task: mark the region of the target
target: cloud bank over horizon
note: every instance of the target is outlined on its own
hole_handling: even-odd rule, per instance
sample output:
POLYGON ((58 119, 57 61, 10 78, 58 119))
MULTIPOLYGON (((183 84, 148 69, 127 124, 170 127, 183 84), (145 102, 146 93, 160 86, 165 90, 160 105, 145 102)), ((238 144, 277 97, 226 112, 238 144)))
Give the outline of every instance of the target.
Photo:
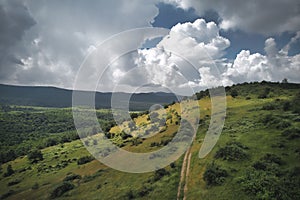
MULTIPOLYGON (((219 2, 188 0, 161 0, 143 2, 136 0, 130 2, 122 1, 92 1, 88 2, 76 1, 51 1, 43 2, 5 0, 0 3, 0 54, 0 82, 8 84, 35 85, 49 85, 66 88, 72 88, 77 72, 85 57, 96 48, 98 44, 115 34, 134 28, 151 27, 155 17, 159 14, 158 3, 168 3, 187 12, 191 9, 200 16, 197 20, 175 24, 170 30, 169 34, 162 38, 150 48, 142 48, 121 57, 112 63, 105 73, 100 90, 105 91, 112 91, 116 84, 121 84, 122 91, 130 91, 146 83, 143 91, 164 91, 167 87, 184 93, 187 88, 198 90, 220 85, 230 85, 236 83, 267 80, 268 81, 280 81, 285 78, 292 82, 300 82, 299 74, 300 70, 300 52, 292 55, 290 50, 299 44, 300 34, 300 4, 293 0, 283 1, 278 0, 261 2, 251 1, 243 2, 232 0, 219 2), (265 35, 264 53, 252 52, 246 48, 240 50, 233 60, 226 57, 227 50, 231 45, 231 38, 222 36, 222 32, 239 30, 252 34, 265 35), (218 22, 207 21, 204 14, 211 9, 219 15, 218 22), (274 36, 279 35, 288 32, 293 36, 283 41, 276 41, 274 36)), ((128 41, 122 43, 126 45, 128 41)))

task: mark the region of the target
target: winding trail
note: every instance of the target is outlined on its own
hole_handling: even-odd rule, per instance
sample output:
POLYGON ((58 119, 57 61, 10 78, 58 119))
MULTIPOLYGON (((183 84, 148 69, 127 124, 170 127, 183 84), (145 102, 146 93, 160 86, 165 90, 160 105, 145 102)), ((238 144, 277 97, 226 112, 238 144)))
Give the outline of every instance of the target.
POLYGON ((177 199, 178 200, 180 200, 181 191, 183 190, 183 200, 186 200, 186 196, 188 188, 187 184, 189 173, 190 164, 191 156, 190 148, 186 151, 182 165, 179 184, 178 186, 177 199))
POLYGON ((187 164, 186 173, 185 181, 184 192, 183 200, 186 200, 186 198, 188 187, 188 180, 190 168, 191 154, 190 149, 189 151, 188 160, 187 164))
POLYGON ((177 200, 181 199, 180 198, 181 188, 183 184, 185 178, 184 174, 185 176, 186 163, 188 155, 188 151, 186 151, 182 165, 181 171, 179 185, 178 185, 177 200))

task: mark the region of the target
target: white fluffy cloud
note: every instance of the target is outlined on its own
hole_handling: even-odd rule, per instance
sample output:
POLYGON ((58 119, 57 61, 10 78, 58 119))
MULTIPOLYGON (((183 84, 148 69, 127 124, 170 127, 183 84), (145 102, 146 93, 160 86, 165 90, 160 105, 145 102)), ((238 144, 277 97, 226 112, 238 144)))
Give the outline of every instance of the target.
MULTIPOLYGON (((300 55, 290 56, 288 54, 289 46, 299 38, 297 33, 283 49, 278 50, 274 39, 270 38, 265 41, 265 48, 266 56, 258 53, 251 54, 250 50, 242 50, 233 61, 229 61, 223 57, 226 49, 230 44, 229 40, 219 35, 220 28, 213 22, 206 22, 201 18, 192 23, 190 22, 175 25, 170 31, 154 48, 138 50, 131 58, 135 63, 130 65, 136 69, 127 74, 125 69, 119 77, 123 79, 122 83, 132 86, 140 86, 146 83, 157 86, 170 88, 180 93, 185 93, 186 88, 193 88, 197 90, 220 85, 229 85, 236 83, 267 80, 268 81, 280 81, 284 78, 294 82, 299 82, 300 62, 300 55)), ((120 74, 117 67, 113 73, 120 74)))
POLYGON ((221 65, 219 63, 222 58, 224 51, 230 44, 229 40, 219 35, 219 27, 213 22, 206 23, 204 19, 199 19, 192 23, 190 22, 175 25, 170 31, 170 33, 161 40, 155 48, 139 50, 136 60, 137 66, 145 69, 146 76, 151 83, 157 85, 161 85, 165 87, 175 88, 183 90, 187 87, 193 87, 197 89, 220 85, 221 78, 220 80, 218 69, 221 65))
MULTIPOLYGON (((300 64, 300 54, 293 56, 289 56, 287 50, 287 46, 280 50, 278 50, 275 40, 272 38, 270 38, 265 41, 265 49, 266 55, 262 55, 258 53, 252 54, 248 50, 244 50, 239 53, 234 61, 232 66, 224 73, 224 77, 229 83, 233 83, 255 81, 267 80, 268 81, 280 81, 286 78, 292 82, 299 82, 300 64)), ((296 40, 292 38, 291 42, 286 45, 289 45, 296 40)))
POLYGON ((249 1, 231 0, 216 1, 206 0, 164 0, 167 2, 171 3, 185 9, 194 8, 200 16, 204 15, 206 11, 212 10, 218 13, 221 19, 221 28, 226 29, 233 29, 237 28, 249 32, 262 33, 267 35, 281 33, 287 31, 298 31, 300 28, 300 11, 299 13, 300 6, 299 1, 295 0, 266 0, 262 1, 248 0, 249 1))

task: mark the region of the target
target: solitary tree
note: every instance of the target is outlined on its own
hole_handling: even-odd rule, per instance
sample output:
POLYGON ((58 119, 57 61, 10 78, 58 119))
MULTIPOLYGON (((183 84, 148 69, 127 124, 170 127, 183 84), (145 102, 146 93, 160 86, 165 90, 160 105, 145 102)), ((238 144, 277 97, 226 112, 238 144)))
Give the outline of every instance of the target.
POLYGON ((28 158, 31 163, 33 163, 43 160, 43 155, 41 151, 37 149, 33 149, 35 150, 30 151, 28 155, 28 158))
POLYGON ((14 171, 11 165, 9 164, 7 167, 7 171, 4 175, 4 177, 6 177, 11 175, 15 172, 14 171))
POLYGON ((237 90, 233 89, 232 91, 231 89, 230 95, 234 98, 238 96, 238 94, 237 90))
POLYGON ((284 84, 288 83, 287 77, 286 79, 285 77, 282 81, 283 85, 284 84))

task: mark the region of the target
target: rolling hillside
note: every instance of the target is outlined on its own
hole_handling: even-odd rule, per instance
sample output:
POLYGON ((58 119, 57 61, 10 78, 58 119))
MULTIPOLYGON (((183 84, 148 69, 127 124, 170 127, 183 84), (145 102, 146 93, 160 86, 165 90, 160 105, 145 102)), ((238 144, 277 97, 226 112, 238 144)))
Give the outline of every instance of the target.
MULTIPOLYGON (((212 151, 203 159, 198 158, 198 154, 210 122, 211 116, 211 102, 207 91, 197 93, 198 100, 189 100, 184 102, 188 105, 184 113, 193 113, 193 103, 199 103, 200 107, 199 119, 199 127, 196 137, 189 150, 176 161, 163 169, 159 169, 154 172, 135 174, 116 171, 102 164, 93 158, 85 148, 83 142, 87 145, 97 144, 101 145, 101 137, 105 134, 115 144, 128 151, 137 152, 147 152, 159 149, 168 144, 177 132, 180 125, 181 108, 179 103, 171 104, 164 109, 156 110, 156 118, 166 117, 166 123, 159 124, 159 120, 153 122, 153 115, 144 113, 135 117, 135 126, 143 128, 152 137, 144 138, 137 137, 141 133, 126 121, 119 127, 114 126, 106 132, 102 133, 96 133, 82 140, 77 139, 41 148, 42 159, 35 151, 36 160, 31 159, 33 153, 2 164, 1 168, 0 193, 2 199, 138 199, 186 199, 190 200, 224 199, 228 200, 243 199, 276 199, 289 200, 300 199, 300 147, 300 84, 283 84, 262 82, 262 83, 241 84, 226 88, 227 96, 227 113, 224 128, 220 138, 212 151), (119 128, 131 130, 133 136, 126 135, 119 128), (158 130, 151 128, 153 123, 157 123, 158 130)), ((18 112, 37 112, 40 108, 30 107, 23 107, 18 111, 14 110, 1 113, 3 118, 6 114, 18 112), (23 110, 29 108, 34 110, 23 110)), ((55 113, 59 113, 62 108, 57 108, 55 113)), ((107 111, 100 110, 97 112, 102 113, 107 111)))
MULTIPOLYGON (((0 84, 0 104, 15 105, 30 106, 53 107, 63 108, 68 107, 72 107, 72 90, 68 90, 59 88, 52 87, 34 86, 18 86, 6 85, 0 84)), ((169 93, 158 92, 156 93, 138 93, 134 94, 124 93, 118 93, 116 94, 125 98, 131 97, 130 98, 129 106, 130 110, 147 110, 151 105, 156 104, 167 104, 178 100, 176 96, 169 93)), ((106 93, 96 92, 95 97, 95 105, 97 109, 110 108, 111 106, 111 101, 112 93, 106 93)), ((84 94, 92 92, 82 92, 84 96, 84 94)))

